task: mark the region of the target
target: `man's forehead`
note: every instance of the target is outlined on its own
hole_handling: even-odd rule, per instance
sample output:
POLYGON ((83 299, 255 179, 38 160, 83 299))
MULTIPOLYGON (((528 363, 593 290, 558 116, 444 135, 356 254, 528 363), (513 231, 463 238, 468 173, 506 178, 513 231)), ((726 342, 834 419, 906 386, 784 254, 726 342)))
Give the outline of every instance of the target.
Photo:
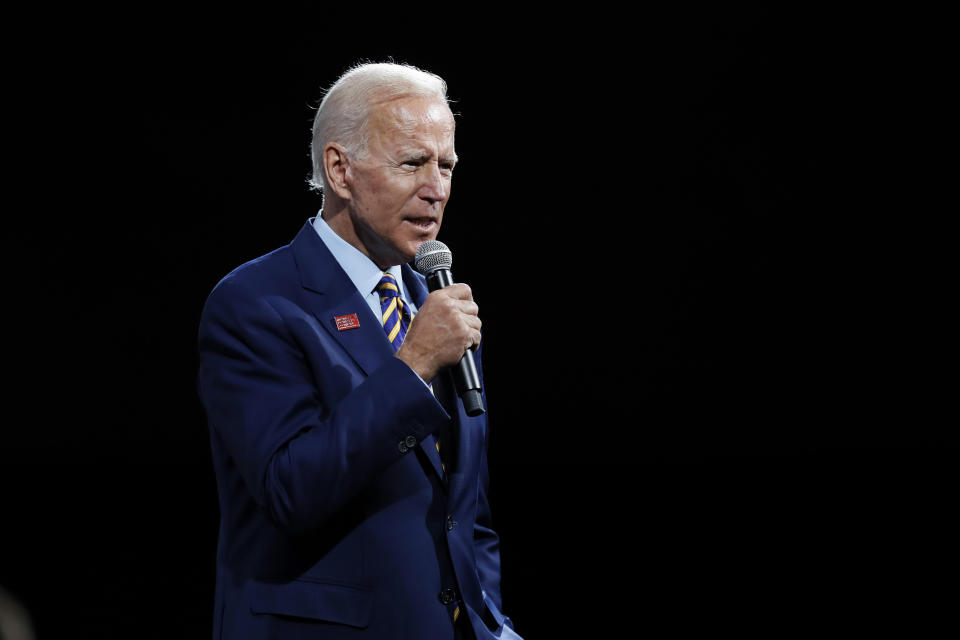
POLYGON ((438 98, 415 96, 394 99, 377 105, 371 113, 371 121, 374 126, 384 131, 397 130, 411 134, 419 129, 438 126, 445 133, 453 134, 455 127, 455 122, 451 111, 444 101, 438 98))

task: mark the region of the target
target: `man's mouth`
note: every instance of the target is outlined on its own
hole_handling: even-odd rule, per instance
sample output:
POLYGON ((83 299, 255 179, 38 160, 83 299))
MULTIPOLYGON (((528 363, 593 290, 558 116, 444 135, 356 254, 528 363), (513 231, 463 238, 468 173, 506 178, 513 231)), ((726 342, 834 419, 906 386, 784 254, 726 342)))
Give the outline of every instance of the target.
POLYGON ((415 226, 422 231, 429 231, 433 229, 437 223, 435 218, 427 216, 422 217, 413 217, 405 218, 405 221, 415 226))

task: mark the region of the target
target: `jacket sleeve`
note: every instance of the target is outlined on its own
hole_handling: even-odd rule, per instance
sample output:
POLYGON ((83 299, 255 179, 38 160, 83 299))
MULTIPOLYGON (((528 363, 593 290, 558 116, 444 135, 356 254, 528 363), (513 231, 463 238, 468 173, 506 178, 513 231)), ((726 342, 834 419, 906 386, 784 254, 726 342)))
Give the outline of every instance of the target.
POLYGON ((220 283, 208 299, 201 318, 198 343, 200 359, 198 386, 213 434, 237 468, 254 499, 279 526, 293 532, 315 529, 358 494, 371 479, 404 455, 412 454, 411 447, 399 446, 412 436, 418 442, 450 418, 415 373, 399 359, 391 358, 364 379, 350 383, 332 362, 328 371, 314 371, 305 355, 304 334, 292 330, 285 316, 277 310, 282 301, 255 294, 228 278, 220 283), (345 379, 341 395, 335 398, 323 397, 313 377, 338 374, 345 379))

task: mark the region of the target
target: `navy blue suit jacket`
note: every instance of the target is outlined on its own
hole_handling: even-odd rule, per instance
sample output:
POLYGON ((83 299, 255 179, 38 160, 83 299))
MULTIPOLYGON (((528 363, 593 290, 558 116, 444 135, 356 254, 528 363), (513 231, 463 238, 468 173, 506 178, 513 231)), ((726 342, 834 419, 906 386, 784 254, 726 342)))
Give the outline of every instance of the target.
MULTIPOLYGON (((457 606, 479 639, 498 637, 508 620, 501 614, 499 540, 491 525, 487 496, 487 423, 485 417, 467 417, 446 374, 434 381, 434 394, 407 365, 395 357, 380 323, 308 221, 291 244, 237 268, 217 285, 204 306, 199 333, 199 390, 208 418, 221 513, 215 595, 214 638, 227 640, 279 638, 290 639, 388 638, 422 640, 454 637, 452 615, 457 606), (359 327, 338 330, 336 317, 357 314, 359 327), (436 436, 444 440, 445 475, 436 448, 436 436)), ((404 264, 403 278, 418 307, 428 295, 423 277, 404 264)))

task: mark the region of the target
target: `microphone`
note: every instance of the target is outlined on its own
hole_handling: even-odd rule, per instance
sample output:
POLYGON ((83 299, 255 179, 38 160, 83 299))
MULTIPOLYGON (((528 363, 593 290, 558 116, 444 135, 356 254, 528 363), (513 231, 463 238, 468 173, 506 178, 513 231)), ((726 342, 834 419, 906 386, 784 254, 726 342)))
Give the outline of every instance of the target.
MULTIPOLYGON (((416 252, 415 261, 416 270, 426 277, 427 286, 430 293, 455 283, 450 268, 452 264, 452 254, 444 243, 434 240, 422 243, 416 252)), ((481 393, 481 386, 472 351, 468 349, 452 371, 456 387, 467 414, 472 417, 485 413, 481 393)))

